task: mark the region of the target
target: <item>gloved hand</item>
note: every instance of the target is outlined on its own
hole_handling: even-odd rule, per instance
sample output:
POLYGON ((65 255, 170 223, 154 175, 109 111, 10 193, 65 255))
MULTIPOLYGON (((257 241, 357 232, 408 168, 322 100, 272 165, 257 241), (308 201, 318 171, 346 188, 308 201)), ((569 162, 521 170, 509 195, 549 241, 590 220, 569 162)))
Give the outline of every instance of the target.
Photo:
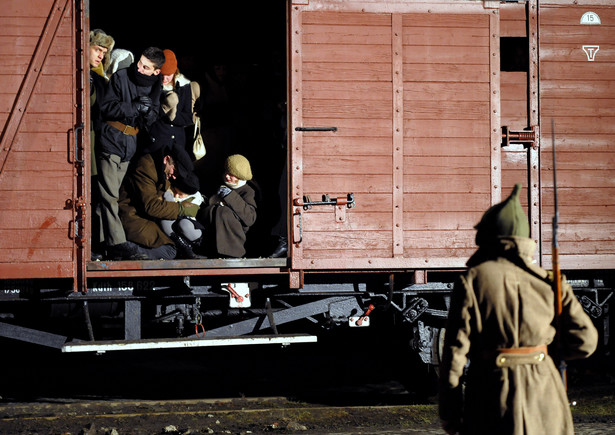
POLYGON ((180 203, 179 204, 179 210, 178 217, 182 217, 186 216, 191 217, 196 217, 200 207, 190 202, 185 201, 180 203))
POLYGON ((225 185, 221 185, 218 190, 216 194, 222 198, 224 198, 225 197, 232 192, 232 189, 225 185))
POLYGON ((141 96, 139 97, 132 102, 136 104, 136 107, 137 111, 141 114, 147 114, 151 109, 153 105, 151 98, 148 96, 141 96))

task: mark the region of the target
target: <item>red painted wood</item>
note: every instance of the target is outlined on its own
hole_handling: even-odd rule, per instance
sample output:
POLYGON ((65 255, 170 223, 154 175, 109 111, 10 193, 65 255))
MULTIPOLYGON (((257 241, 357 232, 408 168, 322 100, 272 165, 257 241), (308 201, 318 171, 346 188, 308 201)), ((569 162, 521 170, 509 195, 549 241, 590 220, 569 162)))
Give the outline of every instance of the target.
POLYGON ((70 161, 70 131, 74 128, 73 111, 75 103, 73 79, 73 32, 70 6, 62 13, 64 3, 47 0, 37 0, 26 2, 7 0, 2 9, 0 25, 0 52, 7 61, 0 73, 3 83, 3 90, 0 94, 0 117, 5 135, 10 129, 10 136, 3 136, 3 151, 7 151, 0 177, 0 200, 4 205, 0 215, 0 275, 4 278, 34 278, 73 277, 73 259, 74 242, 71 238, 73 213, 67 202, 73 197, 74 169, 70 161), (53 17, 48 33, 42 32, 49 14, 53 17), (55 22, 59 27, 55 33, 55 22))
POLYGON ((552 140, 551 120, 555 123, 555 137, 557 164, 558 201, 560 225, 558 235, 561 268, 583 269, 613 267, 615 250, 615 144, 615 54, 611 48, 615 35, 615 28, 610 24, 615 16, 615 10, 603 6, 571 5, 565 8, 541 5, 540 26, 541 134, 541 168, 543 235, 543 264, 550 265, 552 230, 548 220, 553 216, 552 140), (579 21, 582 14, 589 10, 596 12, 603 21, 602 25, 580 25, 579 21), (599 45, 600 49, 594 61, 589 61, 582 47, 585 43, 599 45))
POLYGON ((309 268, 317 268, 329 264, 318 259, 340 258, 337 267, 356 266, 361 251, 369 250, 373 260, 362 267, 388 267, 398 261, 400 267, 408 264, 407 257, 419 248, 422 256, 449 257, 452 249, 462 249, 464 254, 474 248, 473 227, 491 202, 490 131, 491 105, 490 70, 490 31, 488 15, 401 13, 401 27, 394 30, 396 16, 388 14, 306 11, 297 15, 300 25, 295 32, 300 40, 295 49, 301 60, 294 68, 301 71, 300 92, 296 100, 296 122, 303 126, 335 126, 336 132, 301 132, 300 158, 294 166, 303 193, 318 201, 324 192, 333 197, 350 192, 355 193, 356 207, 347 210, 344 222, 336 221, 333 207, 316 207, 308 212, 298 208, 294 212, 303 214, 302 225, 301 262, 292 263, 309 268), (394 234, 399 234, 403 247, 397 245, 394 234), (396 207, 401 207, 400 219, 395 219, 396 207), (399 48, 393 48, 397 37, 400 41, 399 48), (398 95, 403 106, 395 106, 398 95), (394 259, 392 264, 377 259, 394 259), (392 139, 396 133, 400 135, 399 142, 392 139), (402 57, 397 66, 392 60, 402 57))

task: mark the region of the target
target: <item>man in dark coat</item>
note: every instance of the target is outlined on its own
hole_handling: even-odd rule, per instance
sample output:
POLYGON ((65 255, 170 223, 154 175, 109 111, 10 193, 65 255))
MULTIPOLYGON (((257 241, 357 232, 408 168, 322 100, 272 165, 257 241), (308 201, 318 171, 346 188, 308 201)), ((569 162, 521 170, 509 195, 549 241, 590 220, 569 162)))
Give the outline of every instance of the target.
POLYGON ((597 330, 564 279, 562 287, 562 312, 559 318, 559 340, 553 343, 556 332, 554 325, 555 303, 552 281, 546 271, 534 264, 535 242, 529 238, 529 225, 518 198, 521 185, 517 184, 510 198, 488 210, 476 228, 477 251, 468 261, 468 270, 455 285, 452 296, 440 371, 440 415, 445 431, 450 434, 513 434, 518 435, 573 434, 573 423, 566 392, 561 378, 547 347, 556 344, 561 359, 587 358, 596 349, 598 338, 597 330), (469 359, 465 388, 462 379, 469 359))
MULTIPOLYGON (((245 246, 247 230, 256 222, 257 213, 256 192, 248 183, 252 178, 251 168, 247 159, 242 155, 236 154, 228 157, 225 162, 224 184, 219 187, 216 194, 211 196, 208 206, 201 210, 197 219, 208 229, 205 241, 216 256, 239 258, 246 254, 245 246)), ((208 256, 213 255, 209 251, 208 256)))
POLYGON ((177 238, 166 236, 159 224, 161 219, 175 220, 183 216, 195 217, 200 207, 187 201, 182 202, 168 201, 164 199, 164 194, 170 188, 169 178, 188 178, 193 169, 192 162, 186 151, 177 147, 167 152, 163 149, 147 154, 141 155, 132 166, 121 187, 119 203, 119 211, 122 223, 128 240, 138 245, 138 254, 143 255, 148 259, 172 259, 176 257, 177 247, 177 238))
POLYGON ((118 202, 120 186, 128 168, 131 159, 137 151, 137 135, 140 130, 147 130, 158 118, 161 89, 160 70, 165 60, 164 53, 159 48, 151 47, 144 51, 138 63, 133 66, 118 71, 112 75, 106 95, 100 103, 101 113, 104 121, 102 125, 97 159, 103 228, 108 254, 111 259, 126 259, 136 254, 136 246, 128 242, 119 216, 118 202))

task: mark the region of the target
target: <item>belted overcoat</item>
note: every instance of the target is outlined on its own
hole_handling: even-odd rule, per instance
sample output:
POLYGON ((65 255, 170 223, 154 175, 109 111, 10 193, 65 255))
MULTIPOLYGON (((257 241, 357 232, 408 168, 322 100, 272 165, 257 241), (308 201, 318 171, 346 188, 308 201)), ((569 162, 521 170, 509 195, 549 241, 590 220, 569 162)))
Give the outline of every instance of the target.
MULTIPOLYGON (((573 434, 573 424, 566 392, 560 374, 551 357, 554 347, 547 353, 535 352, 516 359, 498 353, 498 349, 551 345, 557 332, 554 326, 555 298, 548 272, 534 264, 532 260, 536 246, 534 240, 523 237, 502 237, 487 246, 481 246, 468 262, 469 269, 460 278, 453 289, 440 370, 440 418, 460 428, 462 434, 573 434)), ((563 311, 560 318, 559 355, 565 359, 588 357, 596 349, 598 337, 596 329, 564 279, 562 290, 563 311)))

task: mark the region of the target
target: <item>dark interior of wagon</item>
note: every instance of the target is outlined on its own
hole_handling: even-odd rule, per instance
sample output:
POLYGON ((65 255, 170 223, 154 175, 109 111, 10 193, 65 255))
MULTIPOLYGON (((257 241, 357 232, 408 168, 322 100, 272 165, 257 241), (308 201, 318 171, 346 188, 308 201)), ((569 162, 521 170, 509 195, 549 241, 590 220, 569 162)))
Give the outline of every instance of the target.
MULTIPOLYGON (((224 125, 224 136, 230 147, 230 153, 243 154, 250 161, 254 178, 260 189, 260 197, 257 223, 250 229, 247 245, 247 257, 265 257, 275 248, 277 241, 276 233, 286 232, 279 220, 285 204, 281 202, 280 185, 283 193, 286 185, 284 167, 286 163, 285 119, 286 99, 286 0, 215 2, 166 2, 160 7, 146 1, 90 0, 90 29, 102 29, 115 39, 115 47, 130 50, 137 61, 144 49, 150 46, 171 50, 177 55, 179 71, 190 80, 199 82, 204 93, 206 83, 223 64, 226 74, 224 78, 227 93, 226 106, 216 107, 209 112, 226 119, 217 119, 218 125, 224 125)), ((203 193, 207 194, 207 187, 202 186, 203 193)), ((208 121, 201 117, 203 125, 208 121)))

